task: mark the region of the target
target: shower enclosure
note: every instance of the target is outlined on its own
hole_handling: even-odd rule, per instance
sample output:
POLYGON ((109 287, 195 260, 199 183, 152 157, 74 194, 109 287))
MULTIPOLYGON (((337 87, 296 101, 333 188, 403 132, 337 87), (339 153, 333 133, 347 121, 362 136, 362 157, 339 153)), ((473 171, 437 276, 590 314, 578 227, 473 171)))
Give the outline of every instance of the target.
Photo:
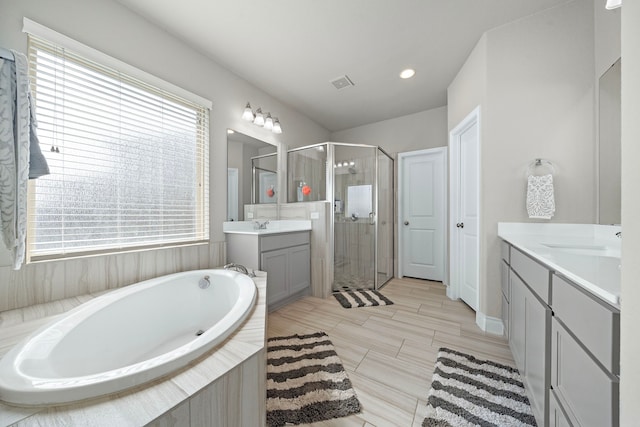
POLYGON ((330 229, 330 237, 333 256, 333 272, 332 291, 353 289, 378 289, 393 277, 394 220, 393 215, 393 159, 378 146, 329 142, 293 149, 288 152, 287 166, 288 184, 288 202, 327 201, 333 204, 330 229))

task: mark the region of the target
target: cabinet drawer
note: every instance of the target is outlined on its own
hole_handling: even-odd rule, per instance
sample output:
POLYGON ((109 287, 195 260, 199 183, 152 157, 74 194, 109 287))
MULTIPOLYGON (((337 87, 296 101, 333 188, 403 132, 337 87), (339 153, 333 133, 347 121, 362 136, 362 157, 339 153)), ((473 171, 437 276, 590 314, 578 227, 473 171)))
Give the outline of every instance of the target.
POLYGON ((504 241, 501 241, 501 255, 503 260, 508 264, 510 264, 510 244, 504 241))
POLYGON ((507 301, 510 301, 510 269, 508 265, 505 261, 501 261, 501 282, 502 292, 507 301))
POLYGON ((619 334, 620 322, 619 311, 599 301, 585 293, 576 285, 561 277, 554 274, 552 286, 552 305, 554 313, 590 352, 612 373, 619 374, 619 334))
POLYGON ((618 402, 619 384, 598 366, 595 362, 570 335, 558 321, 554 318, 552 322, 552 346, 551 385, 563 407, 571 418, 576 420, 577 425, 598 427, 607 426, 617 426, 619 423, 618 404, 613 402, 618 402))
POLYGON ((549 303, 550 294, 549 277, 550 273, 548 269, 535 261, 514 247, 510 252, 510 263, 512 270, 516 272, 522 279, 545 303, 549 303))
POLYGON ((261 236, 260 243, 260 249, 262 252, 271 250, 284 248, 301 245, 309 243, 309 234, 308 230, 303 232, 284 234, 280 234, 269 236, 261 236))

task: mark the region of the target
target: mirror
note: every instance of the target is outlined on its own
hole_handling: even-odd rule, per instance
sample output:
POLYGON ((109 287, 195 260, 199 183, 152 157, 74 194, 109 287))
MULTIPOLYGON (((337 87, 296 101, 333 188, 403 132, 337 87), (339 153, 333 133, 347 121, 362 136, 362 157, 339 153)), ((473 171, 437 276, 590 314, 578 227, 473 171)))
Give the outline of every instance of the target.
POLYGON ((621 224, 621 60, 619 59, 599 78, 599 138, 598 161, 598 224, 621 224))
POLYGON ((245 204, 264 203, 276 203, 278 190, 277 185, 278 181, 277 170, 277 150, 276 146, 229 129, 227 137, 227 151, 228 179, 227 204, 227 221, 244 221, 244 208, 245 204))

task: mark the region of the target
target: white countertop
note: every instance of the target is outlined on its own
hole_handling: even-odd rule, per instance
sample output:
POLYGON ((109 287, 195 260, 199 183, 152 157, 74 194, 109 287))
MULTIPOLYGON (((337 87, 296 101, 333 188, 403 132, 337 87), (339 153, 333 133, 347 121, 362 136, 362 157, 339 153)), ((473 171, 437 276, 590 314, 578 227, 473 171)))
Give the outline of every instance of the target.
POLYGON ((590 224, 551 224, 529 223, 498 223, 498 236, 522 251, 533 257, 561 275, 569 279, 613 306, 620 308, 620 291, 621 239, 616 237, 616 233, 621 231, 621 227, 590 224))
POLYGON ((266 220, 256 220, 252 221, 229 221, 223 223, 223 233, 244 234, 250 234, 259 235, 285 233, 300 231, 307 231, 312 229, 310 220, 269 220, 265 229, 257 229, 257 222, 264 224, 266 220))

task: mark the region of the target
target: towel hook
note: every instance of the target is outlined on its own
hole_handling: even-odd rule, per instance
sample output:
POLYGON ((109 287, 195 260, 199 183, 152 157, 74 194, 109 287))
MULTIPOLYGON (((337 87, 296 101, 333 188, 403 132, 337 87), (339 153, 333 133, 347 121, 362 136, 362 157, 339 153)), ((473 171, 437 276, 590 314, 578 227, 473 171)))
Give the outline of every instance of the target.
POLYGON ((548 160, 540 158, 536 158, 534 161, 529 164, 527 171, 527 176, 536 174, 534 172, 538 172, 541 174, 555 174, 555 168, 552 162, 548 160), (538 171, 537 168, 546 168, 548 171, 538 171))

